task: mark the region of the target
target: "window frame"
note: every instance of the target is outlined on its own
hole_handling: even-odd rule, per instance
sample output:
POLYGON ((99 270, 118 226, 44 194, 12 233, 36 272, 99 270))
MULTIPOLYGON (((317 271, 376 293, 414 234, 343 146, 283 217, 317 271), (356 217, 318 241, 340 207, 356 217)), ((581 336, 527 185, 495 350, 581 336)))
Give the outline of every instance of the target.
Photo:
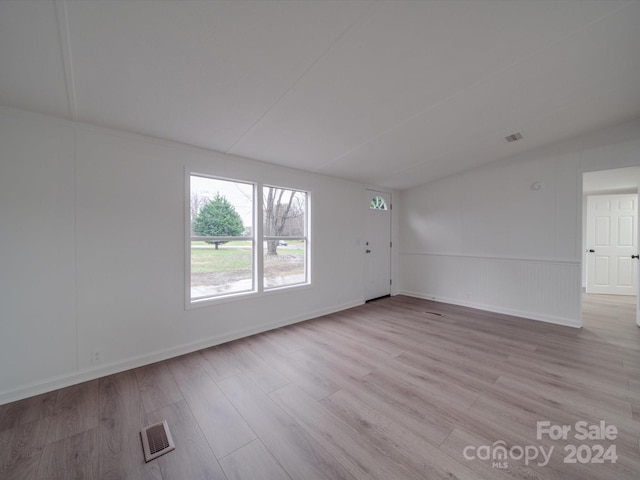
POLYGON ((284 187, 241 179, 225 177, 211 173, 204 173, 200 170, 185 168, 185 202, 184 211, 185 219, 184 228, 185 242, 184 253, 185 276, 184 280, 185 290, 185 310, 210 306, 216 304, 236 301, 255 296, 270 295, 295 289, 310 288, 312 283, 311 268, 312 249, 311 230, 312 219, 311 208, 312 204, 311 200, 312 194, 311 190, 291 187, 284 187), (190 208, 191 182, 193 176, 248 185, 253 186, 253 223, 251 236, 200 236, 192 235, 191 212, 190 208), (209 240, 236 241, 240 239, 252 242, 252 289, 242 291, 195 298, 191 297, 191 242, 209 240), (304 236, 264 236, 264 201, 263 194, 266 188, 270 187, 299 192, 305 194, 305 201, 304 236), (305 244, 305 277, 304 281, 292 284, 272 287, 265 287, 264 266, 265 241, 272 240, 303 240, 305 244))
POLYGON ((310 217, 310 201, 311 193, 307 190, 299 189, 268 184, 260 184, 260 211, 263 216, 264 212, 264 194, 266 188, 272 188, 291 191, 304 194, 305 199, 304 216, 304 236, 268 236, 264 235, 264 222, 261 218, 260 229, 261 238, 258 241, 262 250, 260 260, 262 264, 260 284, 262 291, 267 292, 271 292, 294 287, 308 285, 311 283, 310 270, 310 217), (264 271, 264 244, 269 241, 281 241, 286 240, 292 241, 301 240, 304 242, 304 281, 290 284, 271 287, 266 286, 264 271))
POLYGON ((381 211, 385 211, 389 210, 387 203, 384 198, 383 198, 379 195, 375 195, 371 200, 369 207, 370 210, 381 211))
POLYGON ((190 204, 191 200, 191 178, 195 176, 203 178, 252 186, 252 219, 254 226, 257 220, 256 203, 256 198, 258 194, 258 183, 220 176, 187 169, 185 177, 185 303, 186 309, 217 302, 223 299, 227 300, 252 294, 257 291, 257 231, 252 225, 252 236, 204 236, 192 235, 192 229, 190 204), (251 241, 252 247, 252 266, 251 289, 228 293, 193 298, 191 290, 192 270, 192 241, 205 241, 209 240, 230 241, 251 241))

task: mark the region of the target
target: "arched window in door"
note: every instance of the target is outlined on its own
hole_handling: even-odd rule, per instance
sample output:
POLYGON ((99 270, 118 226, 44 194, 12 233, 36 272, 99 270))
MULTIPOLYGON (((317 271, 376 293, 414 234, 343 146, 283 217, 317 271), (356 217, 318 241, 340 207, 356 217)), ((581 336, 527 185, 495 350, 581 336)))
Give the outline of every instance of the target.
POLYGON ((375 210, 388 210, 386 203, 383 198, 379 196, 376 196, 371 200, 370 205, 370 209, 375 210))

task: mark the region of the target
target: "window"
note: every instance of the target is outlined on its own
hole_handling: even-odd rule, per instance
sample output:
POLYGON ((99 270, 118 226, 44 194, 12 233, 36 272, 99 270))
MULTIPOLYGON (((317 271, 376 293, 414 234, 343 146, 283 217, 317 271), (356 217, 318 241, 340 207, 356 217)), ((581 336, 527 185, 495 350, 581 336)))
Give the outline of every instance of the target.
POLYGON ((307 254, 308 248, 307 225, 307 193, 305 192, 270 186, 263 186, 263 270, 264 288, 267 289, 303 283, 307 283, 307 254))
POLYGON ((253 293, 309 283, 308 193, 298 190, 216 178, 194 173, 189 175, 189 209, 187 266, 189 283, 187 287, 187 298, 191 304, 231 295, 253 293))
POLYGON ((254 216, 254 194, 255 186, 251 184, 218 179, 197 175, 191 175, 190 180, 190 297, 192 301, 235 293, 255 291, 255 263, 254 259, 255 241, 253 224, 254 216))
POLYGON ((377 210, 387 210, 387 206, 383 198, 379 196, 376 196, 371 200, 370 205, 370 209, 377 210))

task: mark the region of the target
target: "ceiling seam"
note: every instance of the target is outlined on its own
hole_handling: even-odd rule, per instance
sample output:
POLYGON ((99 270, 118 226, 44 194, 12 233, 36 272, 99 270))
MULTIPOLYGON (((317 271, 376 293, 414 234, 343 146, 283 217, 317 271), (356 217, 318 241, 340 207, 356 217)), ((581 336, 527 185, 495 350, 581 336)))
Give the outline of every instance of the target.
POLYGON ((231 154, 233 150, 248 134, 252 132, 263 119, 279 104, 300 81, 310 73, 313 69, 340 41, 346 34, 368 17, 373 9, 375 2, 371 2, 369 6, 361 16, 348 25, 328 47, 309 65, 261 115, 248 127, 246 131, 225 150, 225 153, 231 154))
MULTIPOLYGON (((344 153, 316 168, 314 172, 321 172, 328 167, 338 162, 351 153, 372 142, 400 128, 415 119, 425 114, 430 110, 453 99, 467 91, 503 72, 516 66, 528 59, 562 42, 583 30, 590 27, 595 24, 638 2, 638 0, 630 0, 630 1, 614 9, 594 20, 574 30, 555 41, 536 50, 522 57, 492 73, 486 75, 470 85, 435 103, 411 115, 403 120, 348 150, 344 153)), ((416 166, 426 162, 421 162, 413 166, 416 166)))
POLYGON ((66 0, 55 0, 55 6, 59 40, 61 49, 65 79, 69 112, 72 121, 76 121, 78 116, 77 109, 77 103, 75 91, 75 85, 73 71, 73 66, 71 48, 71 44, 66 0))

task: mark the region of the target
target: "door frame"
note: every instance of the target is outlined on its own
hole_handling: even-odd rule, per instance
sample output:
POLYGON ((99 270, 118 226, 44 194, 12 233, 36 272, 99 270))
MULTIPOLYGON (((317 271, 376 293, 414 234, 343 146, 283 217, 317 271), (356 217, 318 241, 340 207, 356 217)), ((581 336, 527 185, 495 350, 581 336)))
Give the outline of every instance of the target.
MULTIPOLYGON (((578 227, 578 240, 580 255, 580 265, 581 269, 580 276, 580 302, 579 309, 580 315, 579 319, 581 328, 583 325, 583 303, 582 296, 585 290, 587 259, 586 231, 587 225, 586 226, 587 205, 584 186, 584 175, 590 173, 621 170, 627 168, 640 168, 640 165, 628 165, 616 167, 586 169, 582 168, 578 169, 579 174, 578 183, 578 204, 582 206, 579 210, 578 227)), ((640 328, 640 264, 636 270, 638 276, 636 284, 636 325, 640 328)), ((635 193, 621 189, 619 191, 603 190, 602 194, 635 193)), ((639 215, 637 228, 638 230, 638 245, 637 247, 640 251, 640 209, 637 215, 639 215)), ((636 193, 640 203, 640 175, 637 180, 636 193)))
POLYGON ((393 295, 393 236, 393 193, 392 191, 376 187, 369 186, 365 186, 364 191, 365 197, 370 201, 368 193, 379 193, 388 196, 389 202, 388 210, 389 220, 389 240, 390 244, 389 253, 389 277, 390 281, 388 294, 381 297, 373 297, 369 299, 367 297, 367 263, 366 255, 367 245, 366 245, 368 233, 368 225, 369 203, 364 203, 365 208, 364 231, 362 246, 363 264, 363 298, 365 302, 379 298, 393 295))
MULTIPOLYGON (((637 254, 638 250, 638 194, 634 193, 618 193, 614 194, 596 193, 585 194, 586 200, 586 232, 585 245, 586 281, 586 293, 617 295, 638 295, 638 276, 637 272, 638 264, 632 260, 632 256, 637 254), (603 247, 605 250, 618 249, 617 258, 625 258, 630 264, 633 272, 630 279, 631 284, 627 284, 625 292, 619 292, 625 287, 620 287, 616 279, 620 280, 619 275, 615 278, 609 277, 609 282, 607 286, 603 284, 596 284, 597 254, 601 253, 600 247, 596 243, 598 226, 595 221, 597 202, 602 200, 616 202, 621 198, 633 199, 634 222, 631 230, 633 237, 631 246, 610 245, 603 247)), ((613 224, 609 223, 607 236, 615 238, 620 234, 619 223, 613 224)), ((613 271, 618 272, 619 264, 610 261, 613 265, 607 265, 608 273, 613 271)), ((615 210, 618 216, 619 205, 615 210)), ((612 216, 611 209, 608 215, 612 216)))

